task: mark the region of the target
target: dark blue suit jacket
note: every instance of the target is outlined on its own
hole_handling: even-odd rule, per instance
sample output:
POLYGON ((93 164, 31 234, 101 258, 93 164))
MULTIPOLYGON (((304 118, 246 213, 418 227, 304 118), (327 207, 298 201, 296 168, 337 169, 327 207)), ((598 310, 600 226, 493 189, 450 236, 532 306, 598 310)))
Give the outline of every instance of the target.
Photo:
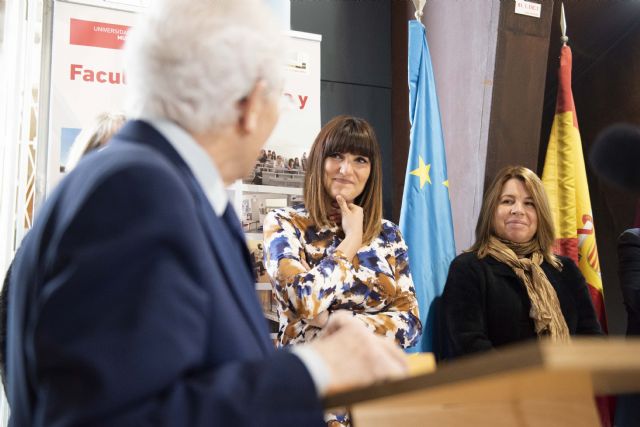
POLYGON ((626 230, 619 236, 618 241, 619 274, 620 284, 623 299, 627 313, 627 335, 632 336, 636 336, 640 335, 640 228, 636 228, 626 230))
MULTIPOLYGON (((624 231, 618 238, 619 278, 623 299, 627 313, 627 336, 640 336, 640 228, 632 228, 624 231)), ((616 427, 635 427, 640 423, 640 393, 618 396, 615 423, 616 427)))
POLYGON ((320 403, 308 372, 297 357, 284 351, 274 352, 255 292, 248 254, 240 233, 216 216, 210 204, 188 167, 168 142, 147 123, 136 121, 128 123, 106 149, 86 157, 60 184, 46 202, 14 260, 9 299, 8 342, 8 396, 12 412, 11 426, 165 426, 296 426, 323 425, 320 403))

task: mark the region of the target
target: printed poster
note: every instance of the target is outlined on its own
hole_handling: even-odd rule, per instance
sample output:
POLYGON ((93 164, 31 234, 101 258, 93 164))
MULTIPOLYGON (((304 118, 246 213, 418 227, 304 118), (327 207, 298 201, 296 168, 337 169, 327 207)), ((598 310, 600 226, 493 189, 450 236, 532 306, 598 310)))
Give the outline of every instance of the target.
POLYGON ((57 183, 63 174, 69 149, 83 125, 91 123, 96 116, 103 112, 122 112, 126 80, 122 57, 122 49, 126 40, 127 31, 135 21, 135 13, 126 11, 55 1, 54 6, 52 44, 51 87, 47 193, 57 183))

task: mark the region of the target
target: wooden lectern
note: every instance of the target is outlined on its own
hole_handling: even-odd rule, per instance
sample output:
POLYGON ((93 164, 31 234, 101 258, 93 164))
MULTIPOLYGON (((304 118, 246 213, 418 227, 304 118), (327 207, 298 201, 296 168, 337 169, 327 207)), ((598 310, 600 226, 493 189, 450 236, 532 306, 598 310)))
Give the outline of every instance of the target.
POLYGON ((348 407, 352 414, 354 427, 403 426, 563 426, 601 426, 593 396, 635 392, 640 392, 640 339, 574 338, 571 344, 556 344, 540 341, 515 345, 495 351, 462 358, 440 364, 435 372, 332 395, 325 399, 325 408, 348 407))

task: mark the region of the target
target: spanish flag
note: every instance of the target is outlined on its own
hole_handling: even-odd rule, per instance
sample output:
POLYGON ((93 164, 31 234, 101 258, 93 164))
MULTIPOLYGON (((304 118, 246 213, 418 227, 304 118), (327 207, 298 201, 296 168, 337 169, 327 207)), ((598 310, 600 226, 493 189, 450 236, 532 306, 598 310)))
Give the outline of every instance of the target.
POLYGON ((594 306, 603 330, 607 329, 602 285, 591 205, 581 141, 571 87, 572 54, 570 48, 566 45, 561 48, 559 78, 556 110, 546 155, 542 180, 549 199, 556 229, 556 253, 572 258, 585 277, 594 306))
MULTIPOLYGON (((603 292, 593 218, 581 140, 571 86, 572 55, 570 47, 564 45, 561 49, 556 110, 546 155, 542 180, 548 196, 556 230, 555 253, 572 258, 578 266, 586 280, 594 307, 602 328, 606 333, 607 329, 603 292)), ((606 421, 610 419, 605 399, 597 399, 603 425, 611 425, 606 421)))

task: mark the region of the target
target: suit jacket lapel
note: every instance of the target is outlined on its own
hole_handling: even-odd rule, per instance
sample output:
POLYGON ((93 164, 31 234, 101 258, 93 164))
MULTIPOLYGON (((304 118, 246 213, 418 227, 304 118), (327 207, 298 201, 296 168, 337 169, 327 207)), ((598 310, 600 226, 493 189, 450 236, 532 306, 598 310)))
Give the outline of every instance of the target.
POLYGON ((255 280, 250 259, 250 255, 243 239, 235 234, 215 213, 209 201, 188 166, 167 140, 149 124, 141 121, 133 121, 126 124, 117 136, 116 143, 117 139, 149 146, 162 154, 182 173, 195 199, 201 221, 207 231, 207 238, 217 259, 218 263, 226 277, 228 285, 238 305, 251 325, 254 334, 264 351, 272 351, 273 347, 268 338, 267 324, 258 301, 255 291, 255 280))
POLYGON ((223 271, 239 306, 251 323, 255 334, 265 351, 270 351, 274 348, 267 338, 268 334, 267 324, 257 299, 255 288, 255 279, 247 248, 244 240, 239 239, 231 229, 226 225, 224 221, 215 214, 204 194, 200 189, 201 196, 197 198, 200 217, 208 232, 207 236, 217 260, 223 271))

